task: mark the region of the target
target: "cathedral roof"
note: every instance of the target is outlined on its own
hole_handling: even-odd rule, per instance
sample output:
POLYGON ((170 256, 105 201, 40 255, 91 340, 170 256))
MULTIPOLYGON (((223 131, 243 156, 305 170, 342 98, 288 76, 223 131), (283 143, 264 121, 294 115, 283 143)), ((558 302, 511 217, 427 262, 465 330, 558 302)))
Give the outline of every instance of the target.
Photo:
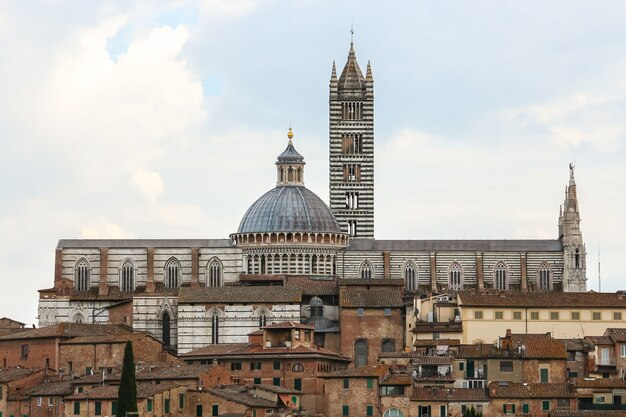
POLYGON ((348 59, 339 78, 338 87, 341 89, 354 90, 365 89, 365 79, 356 59, 353 43, 351 43, 348 59))
POLYGON ((215 303, 219 304, 230 303, 246 303, 250 302, 265 303, 299 303, 301 300, 301 293, 297 288, 293 288, 272 286, 229 286, 225 287, 206 287, 196 288, 184 287, 179 290, 178 303, 215 303))
POLYGON ((265 194, 252 204, 244 216, 239 226, 238 233, 279 232, 313 232, 342 233, 339 226, 329 207, 314 193, 303 186, 278 186, 265 194))
POLYGON ((369 250, 422 250, 443 251, 447 250, 462 251, 466 250, 473 251, 526 251, 530 252, 537 251, 562 252, 563 248, 562 242, 556 239, 552 240, 510 240, 506 239, 482 240, 386 240, 364 239, 352 239, 347 250, 354 250, 358 251, 369 250))

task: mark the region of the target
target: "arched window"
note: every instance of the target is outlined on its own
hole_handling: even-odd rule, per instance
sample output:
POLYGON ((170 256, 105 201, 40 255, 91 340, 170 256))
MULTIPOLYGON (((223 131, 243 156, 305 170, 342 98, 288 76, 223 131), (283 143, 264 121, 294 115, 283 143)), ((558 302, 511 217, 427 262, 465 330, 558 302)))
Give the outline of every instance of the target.
POLYGON ((449 288, 454 290, 458 290, 462 289, 462 269, 459 263, 455 261, 450 267, 449 272, 449 288))
POLYGON ((162 318, 162 341, 163 345, 168 346, 170 346, 170 316, 168 312, 167 311, 163 313, 162 318))
POLYGON ((417 276, 416 272, 417 268, 413 262, 410 261, 405 264, 404 271, 405 285, 407 290, 414 291, 417 287, 417 276))
POLYGON ((214 344, 218 344, 219 342, 219 314, 216 312, 214 312, 211 317, 212 328, 211 329, 212 331, 211 336, 211 343, 214 344))
POLYGON ((372 279, 374 275, 374 270, 372 264, 367 260, 366 260, 361 264, 360 273, 360 277, 363 279, 372 279))
POLYGON ((382 342, 382 352, 394 352, 395 350, 395 343, 393 339, 384 339, 382 342))
POLYGON ((222 267, 220 262, 216 259, 212 259, 209 263, 207 268, 208 280, 207 284, 211 287, 220 287, 223 285, 222 276, 222 267))
POLYGON ((367 340, 361 339, 355 340, 355 358, 354 363, 355 367, 359 367, 367 365, 367 340))
POLYGON ((549 265, 544 261, 540 266, 538 272, 538 289, 541 291, 547 291, 551 290, 552 286, 551 277, 551 273, 549 265))
POLYGON ((266 326, 267 322, 267 316, 265 313, 261 313, 259 316, 259 328, 266 326))
POLYGON ((383 417, 404 417, 404 415, 402 411, 396 408, 391 408, 384 412, 384 414, 383 417))
POLYGON ((508 283, 507 270, 506 265, 502 262, 498 262, 494 269, 494 287, 498 290, 504 291, 508 290, 508 283))
POLYGON ((75 267, 75 287, 77 291, 89 291, 89 279, 90 271, 88 262, 84 259, 80 259, 77 263, 75 267))
POLYGON ((130 260, 126 260, 123 264, 121 271, 121 291, 125 292, 134 291, 135 287, 134 266, 130 260))
POLYGON ((176 258, 172 258, 167 261, 165 268, 165 286, 168 288, 176 288, 180 286, 180 264, 176 258))
POLYGON ((304 365, 301 363, 294 363, 292 367, 292 372, 303 372, 304 370, 304 365))

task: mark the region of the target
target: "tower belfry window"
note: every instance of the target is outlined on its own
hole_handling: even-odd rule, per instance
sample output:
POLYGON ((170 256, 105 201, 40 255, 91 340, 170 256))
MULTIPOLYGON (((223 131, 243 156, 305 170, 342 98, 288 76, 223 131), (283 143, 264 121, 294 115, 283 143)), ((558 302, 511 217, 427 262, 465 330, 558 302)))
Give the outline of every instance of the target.
MULTIPOLYGON (((213 287, 222 287, 222 270, 220 262, 216 259, 209 262, 208 269, 208 286, 213 287)), ((249 274, 251 267, 249 264, 249 274)), ((251 258, 249 258, 249 263, 251 262, 251 258)))
POLYGON ((134 266, 130 260, 126 260, 122 266, 121 275, 121 291, 127 292, 134 291, 134 266))
POLYGON ((538 273, 538 289, 541 291, 547 291, 551 289, 551 282, 550 269, 547 263, 544 262, 540 265, 538 273))
POLYGON ((494 284, 495 288, 499 290, 504 291, 508 289, 507 270, 505 264, 502 262, 498 262, 494 270, 494 284))
POLYGON ((358 193, 356 192, 346 192, 346 208, 353 209, 358 209, 358 193))
POLYGON ((176 259, 172 257, 167 263, 165 267, 165 286, 168 288, 178 288, 180 283, 180 265, 176 259))
POLYGON ((407 262, 404 269, 405 283, 406 289, 411 291, 416 289, 417 287, 416 272, 416 268, 414 262, 407 262))
POLYGON ((462 272, 460 264, 458 262, 454 262, 450 267, 449 274, 449 287, 452 289, 457 290, 462 288, 462 272))
POLYGON ((347 223, 348 228, 347 233, 352 237, 356 237, 357 235, 357 224, 356 220, 348 220, 347 223))
POLYGON ((89 288, 89 269, 88 264, 86 260, 82 259, 77 264, 75 270, 75 287, 77 291, 87 291, 89 288))

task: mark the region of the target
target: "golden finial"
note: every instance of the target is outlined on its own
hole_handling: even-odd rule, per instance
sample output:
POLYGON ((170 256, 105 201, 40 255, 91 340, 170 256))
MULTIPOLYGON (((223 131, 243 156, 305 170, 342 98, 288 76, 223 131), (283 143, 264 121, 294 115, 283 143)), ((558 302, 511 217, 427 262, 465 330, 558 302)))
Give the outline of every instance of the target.
POLYGON ((291 127, 289 127, 288 135, 287 135, 290 140, 292 139, 294 135, 291 127))

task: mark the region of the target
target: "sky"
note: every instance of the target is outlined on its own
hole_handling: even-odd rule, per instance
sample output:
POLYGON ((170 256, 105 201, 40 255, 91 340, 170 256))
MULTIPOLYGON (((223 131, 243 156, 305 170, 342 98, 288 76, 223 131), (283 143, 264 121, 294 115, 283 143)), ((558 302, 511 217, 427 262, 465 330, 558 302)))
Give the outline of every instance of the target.
POLYGON ((61 238, 225 238, 236 229, 248 206, 275 184, 275 158, 285 148, 287 127, 293 126, 295 147, 306 157, 306 185, 328 202, 328 86, 333 60, 340 70, 347 59, 352 24, 357 58, 363 70, 371 61, 375 93, 375 236, 379 239, 557 239, 557 221, 569 175, 568 163, 575 162, 583 236, 586 243, 588 288, 598 290, 598 255, 600 251, 603 292, 626 288, 620 267, 626 245, 626 1, 596 1, 422 0, 399 1, 159 0, 94 2, 0 0, 0 315, 36 324, 38 290, 53 285, 55 245, 61 238))

